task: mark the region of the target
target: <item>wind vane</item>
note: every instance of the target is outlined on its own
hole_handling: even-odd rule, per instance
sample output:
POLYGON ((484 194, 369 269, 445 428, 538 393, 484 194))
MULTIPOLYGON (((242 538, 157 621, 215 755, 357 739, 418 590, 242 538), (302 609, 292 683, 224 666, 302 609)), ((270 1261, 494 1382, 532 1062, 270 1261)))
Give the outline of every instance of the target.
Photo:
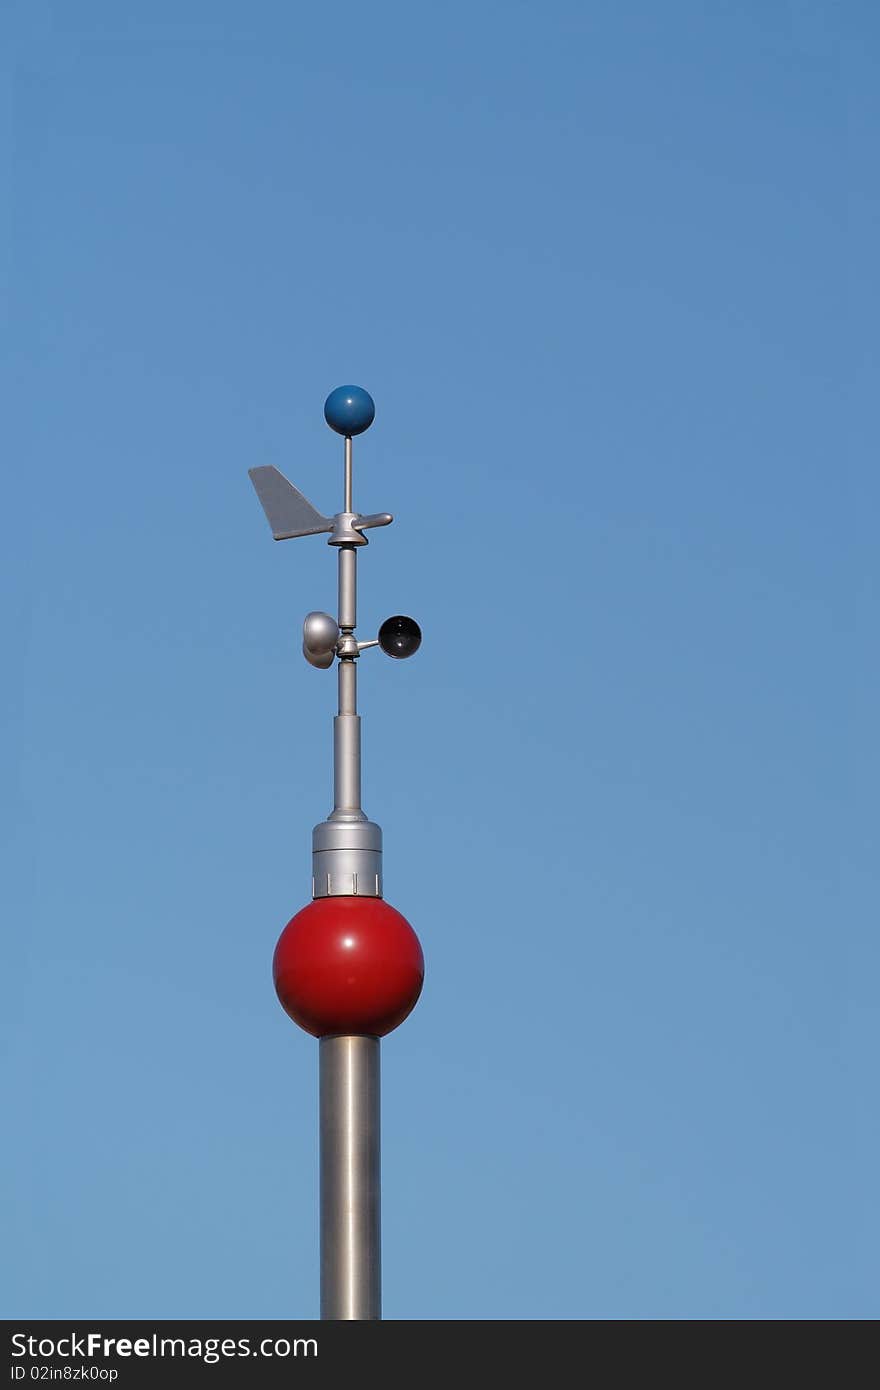
POLYGON ((396 660, 414 655, 422 639, 417 622, 401 614, 386 619, 370 641, 355 638, 357 549, 367 544, 366 530, 392 523, 390 513, 361 514, 354 511, 352 496, 352 440, 371 426, 376 411, 371 396, 359 386, 340 386, 329 394, 323 411, 328 425, 344 438, 344 507, 332 517, 323 515, 272 465, 248 471, 276 541, 329 532, 328 543, 338 551, 338 616, 310 611, 303 625, 303 652, 309 664, 323 670, 338 662, 338 712, 334 720, 334 808, 314 829, 312 840, 312 902, 295 915, 281 933, 273 959, 276 992, 288 1016, 319 1040, 320 1130, 321 1317, 325 1319, 379 1319, 381 1315, 380 1206, 380 1038, 398 1026, 413 1009, 423 986, 424 962, 418 938, 404 917, 383 900, 381 829, 362 811, 360 720, 357 710, 357 662, 363 650, 377 646, 396 660))

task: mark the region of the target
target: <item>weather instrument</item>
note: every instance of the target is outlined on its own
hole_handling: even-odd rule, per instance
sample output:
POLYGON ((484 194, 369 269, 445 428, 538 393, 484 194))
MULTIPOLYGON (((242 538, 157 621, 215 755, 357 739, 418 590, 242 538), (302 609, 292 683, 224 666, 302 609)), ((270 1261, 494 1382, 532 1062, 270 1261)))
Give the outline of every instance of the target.
POLYGON ((375 646, 397 661, 414 655, 421 643, 421 629, 411 617, 393 614, 366 642, 356 637, 357 553, 368 541, 365 531, 392 523, 390 513, 360 514, 353 507, 352 440, 370 427, 376 411, 371 396, 359 386, 340 386, 329 394, 324 409, 326 423, 344 439, 344 509, 332 516, 323 515, 272 465, 248 471, 276 541, 325 534, 338 555, 338 616, 312 610, 304 620, 302 650, 308 663, 319 670, 338 665, 338 711, 334 719, 333 758, 334 809, 314 829, 312 839, 312 901, 287 923, 276 946, 272 968, 277 994, 288 1016, 319 1040, 321 1318, 356 1320, 381 1318, 380 1241, 380 1039, 405 1020, 419 998, 424 975, 423 953, 413 928, 383 897, 381 828, 367 818, 361 803, 361 722, 357 710, 357 666, 362 652, 375 646))

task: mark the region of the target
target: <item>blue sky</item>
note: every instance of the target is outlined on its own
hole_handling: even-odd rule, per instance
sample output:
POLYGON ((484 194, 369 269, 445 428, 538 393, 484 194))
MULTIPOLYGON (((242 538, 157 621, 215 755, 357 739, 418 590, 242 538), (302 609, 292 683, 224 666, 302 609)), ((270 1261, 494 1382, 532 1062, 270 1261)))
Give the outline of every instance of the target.
POLYGON ((298 650, 302 614, 334 605, 334 557, 319 538, 273 546, 246 469, 275 463, 324 511, 338 507, 342 447, 322 421, 323 398, 337 383, 361 382, 377 400, 376 424, 355 446, 355 503, 396 514, 360 562, 360 635, 394 612, 413 613, 426 634, 417 658, 398 665, 371 651, 362 661, 366 810, 385 827, 386 894, 420 932, 428 976, 416 1013, 383 1044, 384 1287, 387 1318, 877 1317, 878 1305, 876 714, 877 8, 853 2, 636 3, 254 4, 27 0, 7 6, 2 113, 6 403, 5 976, 4 1315, 11 1317, 316 1317, 316 1048, 274 1001, 269 964, 279 929, 308 900, 310 828, 329 811, 333 676, 308 668, 298 650))

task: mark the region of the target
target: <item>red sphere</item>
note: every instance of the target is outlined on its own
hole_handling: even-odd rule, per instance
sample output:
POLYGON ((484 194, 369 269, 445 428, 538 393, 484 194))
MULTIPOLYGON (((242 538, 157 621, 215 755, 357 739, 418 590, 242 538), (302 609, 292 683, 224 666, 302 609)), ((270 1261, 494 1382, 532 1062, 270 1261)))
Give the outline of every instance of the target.
POLYGON ((406 918, 380 898, 341 896, 316 899, 292 918, 279 937, 273 960, 273 974, 277 996, 288 1015, 305 1030, 318 1037, 334 1034, 363 1034, 382 1037, 405 1020, 420 996, 424 974, 424 961, 418 938, 406 918))

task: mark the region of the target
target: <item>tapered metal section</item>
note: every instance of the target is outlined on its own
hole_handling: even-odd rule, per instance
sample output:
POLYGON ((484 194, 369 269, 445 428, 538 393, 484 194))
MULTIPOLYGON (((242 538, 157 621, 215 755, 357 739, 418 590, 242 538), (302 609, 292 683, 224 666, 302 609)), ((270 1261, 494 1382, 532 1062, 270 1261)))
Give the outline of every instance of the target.
POLYGON ((321 1238, 321 1318, 329 1320, 377 1320, 381 1318, 380 1193, 380 1044, 377 1037, 341 1036, 320 1039, 320 1216, 321 1238))

